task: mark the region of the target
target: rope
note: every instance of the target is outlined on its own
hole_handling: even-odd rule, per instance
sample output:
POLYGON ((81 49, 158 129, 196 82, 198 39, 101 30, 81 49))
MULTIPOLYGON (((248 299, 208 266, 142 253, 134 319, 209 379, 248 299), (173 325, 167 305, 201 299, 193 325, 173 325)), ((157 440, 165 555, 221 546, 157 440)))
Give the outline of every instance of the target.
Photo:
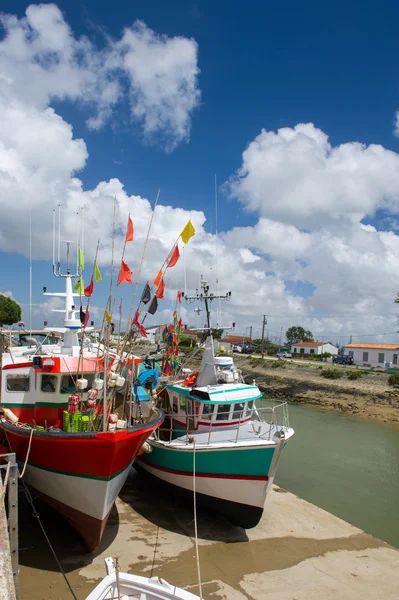
POLYGON ((194 525, 195 541, 196 557, 197 571, 200 600, 203 600, 202 592, 202 588, 200 566, 199 554, 198 537, 197 520, 196 499, 196 451, 195 440, 196 439, 192 438, 193 446, 193 490, 194 512, 194 525))
MULTIPOLYGON (((33 501, 32 497, 26 483, 24 479, 20 479, 23 486, 23 490, 29 503, 30 503, 33 511, 32 516, 36 518, 46 540, 57 564, 62 575, 74 599, 74 600, 78 600, 70 584, 58 558, 52 545, 47 535, 43 525, 40 519, 40 516, 35 507, 33 501)), ((12 452, 14 452, 8 438, 6 431, 4 431, 5 436, 9 447, 12 452)), ((31 434, 31 440, 32 438, 32 432, 31 434)), ((29 454, 29 448, 28 451, 29 454)))
POLYGON ((32 440, 34 430, 32 427, 31 430, 28 448, 27 452, 24 466, 21 474, 18 474, 18 478, 21 480, 25 472, 28 462, 28 460, 30 452, 32 440))
POLYGON ((26 496, 28 501, 31 505, 32 509, 32 516, 36 518, 39 525, 44 536, 51 551, 61 573, 74 599, 74 600, 78 600, 71 586, 63 568, 52 545, 49 539, 42 523, 40 519, 40 516, 35 507, 33 501, 32 497, 26 483, 22 481, 24 488, 24 492, 26 496))

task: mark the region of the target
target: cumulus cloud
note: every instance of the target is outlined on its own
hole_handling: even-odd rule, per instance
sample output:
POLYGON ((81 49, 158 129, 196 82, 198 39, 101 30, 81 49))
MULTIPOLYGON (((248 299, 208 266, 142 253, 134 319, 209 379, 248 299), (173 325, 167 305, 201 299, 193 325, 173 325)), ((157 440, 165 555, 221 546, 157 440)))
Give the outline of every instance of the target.
POLYGON ((358 222, 367 215, 373 215, 379 207, 395 213, 399 210, 399 155, 378 145, 366 145, 356 142, 347 143, 332 147, 326 134, 311 123, 297 125, 293 128, 283 128, 275 132, 263 130, 248 146, 244 152, 242 166, 230 180, 227 186, 231 195, 239 199, 248 210, 257 211, 264 217, 296 226, 307 230, 317 228, 322 224, 341 227, 342 221, 358 222))
POLYGON ((54 99, 80 102, 95 110, 87 123, 90 128, 99 129, 111 118, 118 103, 128 96, 131 109, 132 118, 142 124, 144 134, 149 141, 157 140, 170 151, 179 143, 189 139, 192 110, 199 104, 200 94, 198 87, 197 45, 194 40, 181 37, 170 38, 156 33, 140 21, 125 29, 121 38, 117 41, 107 37, 102 48, 98 47, 86 36, 76 37, 57 6, 53 4, 29 5, 25 17, 18 19, 15 15, 1 14, 0 19, 5 34, 0 44, 0 70, 1 94, 4 101, 13 102, 16 96, 21 103, 43 111, 54 99))
MULTIPOLYGON (((223 304, 223 317, 217 316, 219 326, 237 322, 239 333, 259 334, 263 314, 269 314, 270 334, 279 340, 281 327, 299 324, 331 340, 348 341, 338 336, 396 331, 397 327, 393 301, 396 296, 399 267, 399 238, 395 233, 361 222, 382 209, 394 223, 398 210, 399 186, 399 156, 377 145, 366 146, 358 142, 332 146, 327 135, 311 123, 272 132, 264 130, 245 148, 241 166, 224 188, 256 217, 254 225, 226 231, 217 239, 206 231, 206 216, 203 211, 189 211, 158 203, 140 280, 152 280, 189 217, 198 232, 184 250, 184 257, 166 275, 167 298, 174 299, 177 288, 183 288, 186 279, 189 291, 198 288, 201 274, 220 292, 232 291, 232 300, 223 304)), ((107 39, 101 50, 85 37, 77 38, 55 5, 29 6, 23 19, 3 14, 4 37, 0 42, 0 250, 29 255, 29 215, 31 213, 33 258, 47 259, 51 256, 51 213, 58 204, 62 207, 62 239, 76 239, 76 214, 83 206, 86 258, 92 261, 98 237, 100 241, 99 262, 107 273, 110 269, 114 206, 115 202, 115 258, 121 256, 128 213, 134 214, 135 242, 127 246, 126 258, 136 277, 152 212, 151 201, 127 190, 119 179, 100 181, 91 189, 85 189, 78 173, 84 170, 89 151, 84 140, 74 137, 72 125, 55 112, 50 103, 55 99, 84 103, 93 110, 88 125, 96 129, 112 118, 123 97, 128 99, 132 117, 142 123, 144 134, 149 141, 162 139, 168 150, 189 137, 191 113, 199 101, 197 47, 193 40, 158 35, 141 22, 125 29, 119 40, 107 39)), ((196 304, 184 307, 184 319, 195 326, 202 324, 192 311, 196 304)), ((55 306, 46 301, 32 310, 38 318, 55 306)), ((149 323, 170 317, 169 308, 163 308, 149 323)), ((12 282, 2 282, 10 290, 12 282)))

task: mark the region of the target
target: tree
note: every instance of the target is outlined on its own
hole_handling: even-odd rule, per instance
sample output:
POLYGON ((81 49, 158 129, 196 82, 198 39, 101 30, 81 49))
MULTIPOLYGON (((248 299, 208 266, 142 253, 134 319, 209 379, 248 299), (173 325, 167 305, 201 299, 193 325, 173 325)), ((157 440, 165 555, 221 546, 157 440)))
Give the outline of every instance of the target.
POLYGON ((0 294, 0 326, 7 325, 11 325, 20 321, 21 319, 21 309, 20 305, 11 298, 0 294))
POLYGON ((224 331, 222 328, 216 329, 214 328, 211 330, 212 336, 214 339, 218 339, 222 338, 223 332, 224 331))
POLYGON ((313 335, 310 330, 306 330, 300 326, 291 326, 286 332, 286 338, 289 345, 292 345, 300 341, 313 341, 313 335))

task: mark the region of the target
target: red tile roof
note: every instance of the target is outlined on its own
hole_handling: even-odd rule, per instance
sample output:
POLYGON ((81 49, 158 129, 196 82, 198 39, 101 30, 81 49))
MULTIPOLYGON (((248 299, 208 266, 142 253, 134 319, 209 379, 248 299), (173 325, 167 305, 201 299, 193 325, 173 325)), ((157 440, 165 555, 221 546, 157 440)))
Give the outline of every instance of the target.
POLYGON ((334 344, 329 343, 331 342, 324 342, 315 341, 311 342, 298 342, 294 344, 292 344, 292 346, 305 347, 318 347, 323 346, 329 344, 335 347, 334 344))
POLYGON ((226 335, 226 337, 222 339, 218 340, 221 342, 228 343, 237 344, 245 342, 249 343, 253 340, 248 336, 240 336, 226 335))
POLYGON ((399 349, 399 345, 397 344, 392 344, 360 343, 353 343, 351 344, 345 345, 345 348, 361 348, 378 349, 395 350, 399 349))

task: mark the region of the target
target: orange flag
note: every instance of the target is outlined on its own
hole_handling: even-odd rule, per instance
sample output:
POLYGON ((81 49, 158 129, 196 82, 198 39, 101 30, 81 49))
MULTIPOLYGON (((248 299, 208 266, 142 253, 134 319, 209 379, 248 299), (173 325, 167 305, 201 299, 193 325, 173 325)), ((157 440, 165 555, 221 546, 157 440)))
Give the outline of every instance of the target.
POLYGON ((176 245, 172 253, 168 262, 168 266, 169 268, 174 266, 177 262, 180 256, 178 245, 176 245))
POLYGON ((162 278, 162 268, 158 273, 156 277, 153 282, 155 286, 159 286, 160 283, 162 278))
POLYGON ((127 229, 126 235, 125 242, 133 241, 134 237, 134 229, 132 220, 129 215, 127 229))
POLYGON ((128 265, 122 260, 118 278, 118 285, 122 283, 132 283, 132 272, 128 265))
POLYGON ((165 287, 163 278, 161 278, 161 280, 156 291, 155 296, 159 299, 164 299, 164 291, 165 287))

